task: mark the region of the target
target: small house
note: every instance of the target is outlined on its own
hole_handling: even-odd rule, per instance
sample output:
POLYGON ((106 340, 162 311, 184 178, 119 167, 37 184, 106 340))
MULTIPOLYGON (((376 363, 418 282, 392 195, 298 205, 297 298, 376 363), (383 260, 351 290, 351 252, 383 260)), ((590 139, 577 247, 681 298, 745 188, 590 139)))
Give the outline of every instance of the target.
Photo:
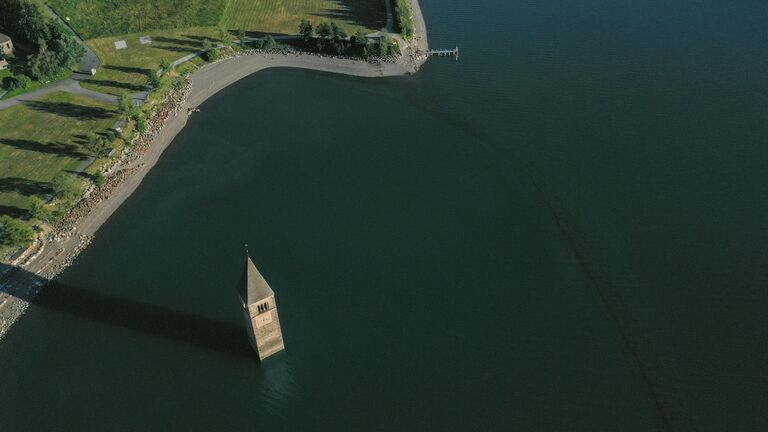
POLYGON ((0 33, 0 54, 7 55, 13 54, 14 50, 13 44, 10 37, 4 34, 0 33))

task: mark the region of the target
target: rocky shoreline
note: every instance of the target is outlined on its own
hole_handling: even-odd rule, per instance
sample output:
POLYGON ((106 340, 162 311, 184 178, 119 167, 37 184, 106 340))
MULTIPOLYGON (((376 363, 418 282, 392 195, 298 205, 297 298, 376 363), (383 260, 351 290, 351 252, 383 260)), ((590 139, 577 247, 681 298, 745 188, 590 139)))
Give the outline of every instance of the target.
POLYGON ((134 138, 126 147, 117 161, 105 170, 105 181, 100 187, 92 186, 79 203, 17 262, 12 264, 18 268, 10 271, 0 284, 0 340, 4 337, 10 327, 25 311, 36 294, 50 281, 66 269, 91 242, 97 230, 132 193, 179 131, 186 125, 191 108, 195 108, 211 96, 227 86, 260 70, 275 67, 299 68, 365 77, 408 75, 417 72, 426 59, 422 54, 427 48, 426 33, 417 0, 413 0, 418 29, 413 41, 405 46, 401 56, 371 60, 306 53, 292 50, 266 51, 259 50, 225 51, 218 61, 202 67, 190 75, 179 77, 181 85, 175 85, 146 122, 146 130, 134 138))
POLYGON ((165 101, 161 103, 160 109, 148 120, 145 132, 136 136, 124 150, 119 158, 106 170, 104 183, 100 186, 91 186, 84 196, 67 214, 64 219, 56 223, 52 230, 41 240, 36 241, 31 249, 38 249, 16 264, 20 269, 24 269, 30 263, 35 261, 45 250, 47 246, 54 246, 76 238, 77 244, 61 259, 61 254, 67 251, 62 247, 57 253, 48 259, 50 264, 35 272, 41 278, 27 283, 32 286, 4 287, 7 297, 0 300, 0 340, 4 336, 9 328, 27 309, 30 301, 45 285, 42 280, 52 280, 68 267, 91 242, 94 238, 94 234, 78 234, 76 225, 85 218, 102 202, 109 199, 115 190, 128 178, 139 170, 143 164, 139 161, 146 153, 168 119, 182 110, 191 89, 191 83, 188 77, 181 77, 183 85, 172 89, 165 101))

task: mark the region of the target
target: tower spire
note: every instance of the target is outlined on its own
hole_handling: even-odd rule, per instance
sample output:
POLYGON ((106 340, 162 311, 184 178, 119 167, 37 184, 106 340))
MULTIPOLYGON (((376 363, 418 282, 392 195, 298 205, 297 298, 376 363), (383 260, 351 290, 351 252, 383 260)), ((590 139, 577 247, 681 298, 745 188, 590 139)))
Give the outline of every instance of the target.
MULTIPOLYGON (((248 330, 249 338, 254 349, 262 360, 271 355, 284 349, 284 343, 280 326, 274 292, 255 266, 251 259, 247 255, 239 286, 239 290, 248 330)), ((246 254, 248 253, 246 244, 246 254)))

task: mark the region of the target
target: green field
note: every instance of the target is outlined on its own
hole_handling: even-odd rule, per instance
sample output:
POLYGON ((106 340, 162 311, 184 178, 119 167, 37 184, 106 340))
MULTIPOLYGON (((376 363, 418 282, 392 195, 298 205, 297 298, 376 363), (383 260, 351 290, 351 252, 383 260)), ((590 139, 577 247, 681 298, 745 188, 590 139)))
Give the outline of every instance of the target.
POLYGON ((230 30, 243 29, 252 33, 296 34, 300 21, 305 18, 315 23, 331 20, 336 21, 351 34, 358 30, 372 32, 380 30, 387 23, 384 0, 122 0, 48 0, 49 4, 62 16, 70 18, 71 25, 87 40, 110 36, 199 27, 223 27, 230 30))
POLYGON ((148 33, 137 33, 128 35, 114 36, 89 40, 88 43, 101 59, 103 63, 98 73, 93 77, 80 83, 83 87, 109 94, 133 93, 143 90, 151 70, 157 70, 162 58, 172 61, 200 50, 203 38, 217 39, 218 29, 214 27, 192 28, 181 30, 158 31, 149 33, 153 39, 152 43, 142 45, 138 39, 148 33), (114 41, 123 40, 127 43, 128 48, 119 50, 115 48, 114 41))
POLYGON ((145 32, 151 30, 163 30, 218 25, 227 0, 88 0, 48 0, 49 4, 61 15, 70 18, 71 25, 86 39, 96 38, 106 36, 145 32))
POLYGON ((333 19, 351 35, 358 30, 369 32, 377 31, 386 24, 386 11, 382 0, 216 0, 205 4, 195 1, 183 3, 178 0, 157 0, 153 2, 142 0, 129 0, 118 2, 99 0, 88 2, 69 0, 52 0, 51 4, 64 16, 69 16, 74 27, 84 36, 107 35, 87 40, 103 63, 97 75, 83 83, 84 87, 110 94, 134 93, 143 90, 151 70, 157 69, 162 58, 172 61, 199 50, 203 38, 217 39, 220 27, 234 32, 242 28, 251 34, 296 34, 302 18, 316 23, 333 19), (153 37, 153 43, 144 45, 139 43, 139 37, 146 35, 153 37), (117 50, 114 41, 125 40, 129 48, 117 50), (176 18, 163 21, 170 14, 176 18), (150 14, 152 19, 138 18, 150 14), (173 11, 182 11, 178 14, 174 15, 173 11))
POLYGON ((88 134, 105 130, 113 126, 117 116, 112 106, 99 103, 88 98, 60 92, 37 101, 28 102, 0 111, 0 214, 7 214, 15 217, 24 214, 29 208, 29 198, 34 195, 43 196, 50 192, 50 181, 60 172, 75 169, 87 155, 80 144, 88 134))
POLYGON ((335 21, 351 35, 358 30, 369 32, 375 32, 386 26, 386 8, 383 0, 229 0, 220 23, 222 27, 232 30, 243 29, 250 32, 280 34, 297 34, 298 26, 302 19, 307 19, 316 24, 322 21, 335 21))

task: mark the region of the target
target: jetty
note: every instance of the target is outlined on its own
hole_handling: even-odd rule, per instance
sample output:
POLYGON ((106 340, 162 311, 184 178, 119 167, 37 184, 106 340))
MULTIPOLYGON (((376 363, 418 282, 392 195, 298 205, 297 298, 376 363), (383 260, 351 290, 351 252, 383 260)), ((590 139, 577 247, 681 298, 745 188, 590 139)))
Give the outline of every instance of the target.
POLYGON ((459 55, 459 47, 457 46, 453 49, 434 49, 426 51, 425 54, 427 56, 454 56, 458 61, 459 55))
POLYGON ((246 321, 246 326, 251 344, 261 360, 285 349, 278 315, 274 292, 260 273, 250 258, 246 255, 246 261, 239 285, 239 290, 246 321))

